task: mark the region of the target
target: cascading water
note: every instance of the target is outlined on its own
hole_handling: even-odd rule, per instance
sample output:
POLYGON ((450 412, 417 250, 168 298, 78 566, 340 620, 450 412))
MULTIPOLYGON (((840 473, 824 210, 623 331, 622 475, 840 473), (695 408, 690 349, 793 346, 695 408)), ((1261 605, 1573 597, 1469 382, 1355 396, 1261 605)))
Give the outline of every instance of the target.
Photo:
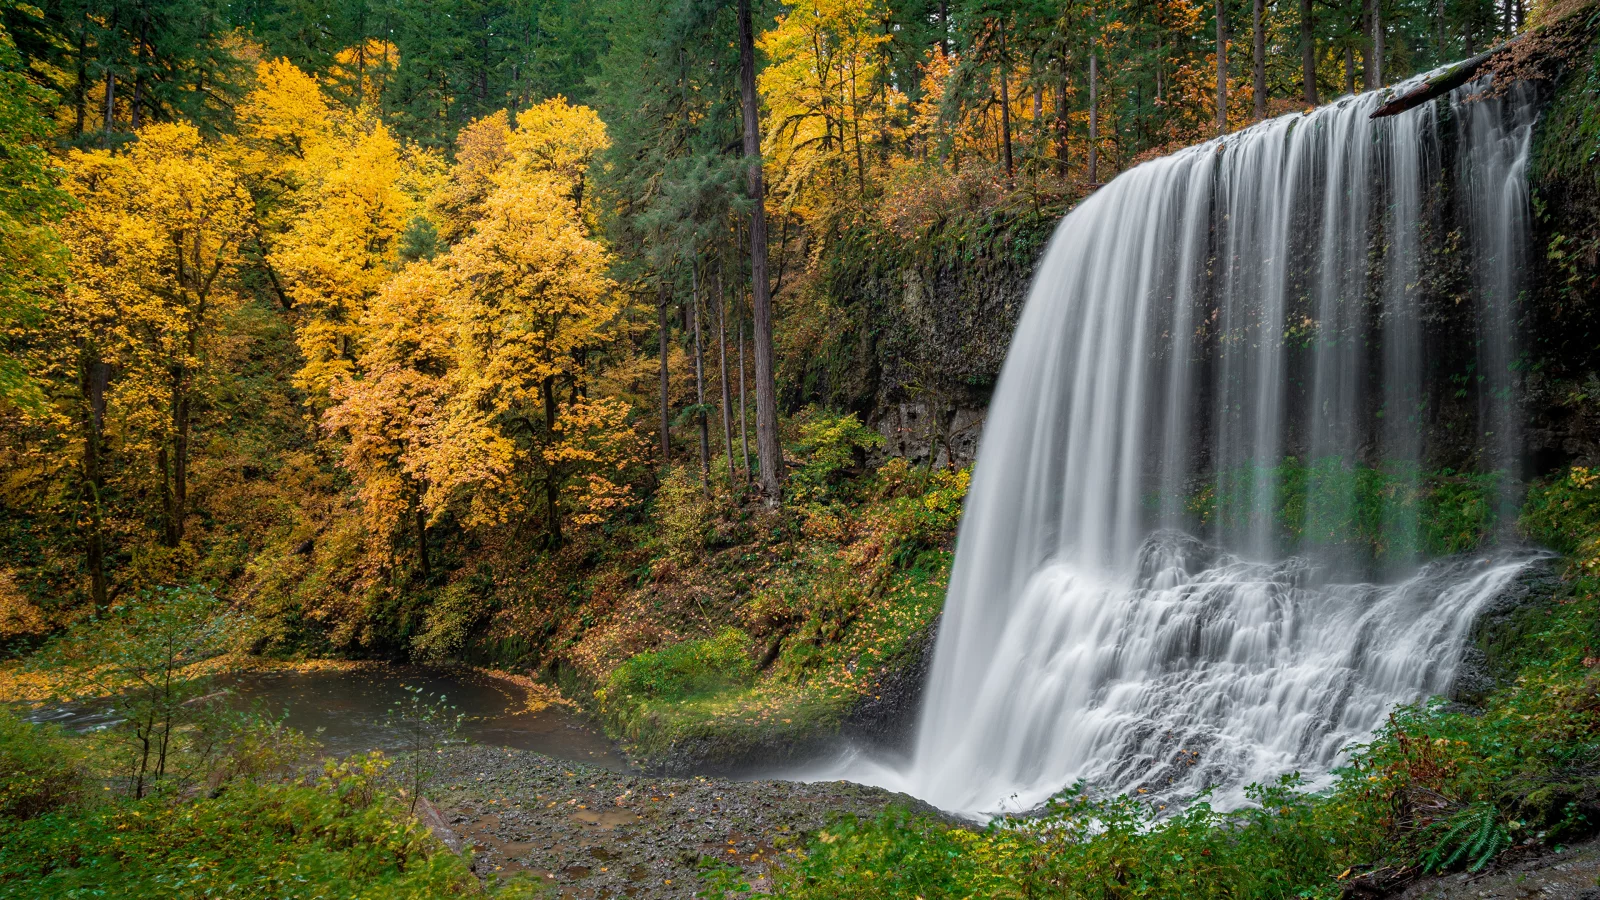
POLYGON ((1476 610, 1513 578, 1526 558, 1447 559, 1422 565, 1425 526, 1414 498, 1421 472, 1450 446, 1480 468, 1516 472, 1514 301, 1526 225, 1525 169, 1534 107, 1524 96, 1484 97, 1482 84, 1392 118, 1370 119, 1382 95, 1351 96, 1306 114, 1283 117, 1129 170, 1065 217, 1043 258, 991 406, 966 509, 914 753, 904 768, 852 762, 847 776, 907 791, 944 809, 978 815, 1033 807, 1079 778, 1097 789, 1183 799, 1211 787, 1219 804, 1242 803, 1242 786, 1295 770, 1323 778, 1347 745, 1370 735, 1395 705, 1447 690, 1476 610), (1441 434, 1442 406, 1473 404, 1471 434, 1441 434), (1378 552, 1354 553, 1350 533, 1361 526, 1379 535, 1378 552), (1427 304, 1468 311, 1441 327, 1427 304), (1370 510, 1373 478, 1389 500, 1370 510))

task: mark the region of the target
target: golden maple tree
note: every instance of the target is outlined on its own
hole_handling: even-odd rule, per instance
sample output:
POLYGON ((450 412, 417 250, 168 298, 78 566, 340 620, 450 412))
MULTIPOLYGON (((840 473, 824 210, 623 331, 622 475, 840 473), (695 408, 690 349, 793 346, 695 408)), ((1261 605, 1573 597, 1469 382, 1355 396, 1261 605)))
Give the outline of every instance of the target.
POLYGON ((35 415, 64 438, 56 465, 77 465, 83 484, 91 592, 98 604, 107 602, 104 568, 108 525, 104 497, 111 487, 134 504, 137 518, 159 523, 154 544, 165 549, 144 554, 146 573, 159 577, 162 568, 181 558, 190 509, 189 472, 194 431, 212 376, 212 356, 223 313, 238 301, 229 284, 251 230, 251 200, 228 161, 189 124, 158 124, 145 127, 125 152, 73 151, 65 158, 65 188, 76 203, 58 229, 70 256, 67 283, 49 295, 27 359, 32 375, 59 388, 35 415))
POLYGON ((804 218, 829 217, 861 203, 885 163, 884 149, 899 142, 907 100, 885 77, 888 10, 874 0, 800 0, 779 18, 775 27, 761 36, 759 46, 771 62, 761 73, 757 85, 770 111, 763 145, 774 193, 804 218))

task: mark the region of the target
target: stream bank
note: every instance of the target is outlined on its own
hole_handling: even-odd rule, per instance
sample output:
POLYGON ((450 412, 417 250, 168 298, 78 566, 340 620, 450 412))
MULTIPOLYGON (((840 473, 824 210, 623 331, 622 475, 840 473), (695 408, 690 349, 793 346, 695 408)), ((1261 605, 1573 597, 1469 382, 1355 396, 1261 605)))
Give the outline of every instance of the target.
POLYGON ((710 858, 738 868, 759 893, 774 862, 804 847, 805 837, 841 814, 870 817, 899 804, 935 816, 937 812, 908 796, 845 782, 805 784, 781 781, 735 781, 717 778, 660 778, 621 773, 514 749, 475 745, 449 748, 441 753, 442 773, 432 793, 448 827, 474 847, 474 871, 482 877, 526 873, 555 887, 557 897, 587 900, 622 897, 655 900, 690 898, 702 889, 701 860, 710 858))

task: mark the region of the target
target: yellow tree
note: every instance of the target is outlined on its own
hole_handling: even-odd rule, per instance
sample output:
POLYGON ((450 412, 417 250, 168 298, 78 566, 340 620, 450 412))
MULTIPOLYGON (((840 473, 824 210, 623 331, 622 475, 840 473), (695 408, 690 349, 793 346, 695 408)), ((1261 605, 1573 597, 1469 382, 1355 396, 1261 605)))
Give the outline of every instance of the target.
POLYGON ((431 210, 440 227, 441 236, 448 243, 456 243, 468 235, 476 221, 502 167, 511 157, 510 143, 512 135, 507 111, 502 110, 473 121, 458 134, 455 161, 447 181, 430 200, 431 210))
POLYGON ((425 581, 430 575, 421 465, 417 451, 428 443, 428 432, 443 411, 453 359, 450 331, 444 317, 443 302, 453 287, 450 272, 426 261, 410 264, 384 285, 361 320, 364 335, 360 377, 335 383, 332 396, 336 404, 324 415, 325 428, 348 439, 343 446, 343 465, 354 477, 369 540, 375 549, 392 549, 401 530, 411 527, 418 564, 425 581))
POLYGON ((408 153, 368 108, 348 110, 331 105, 318 81, 282 59, 260 65, 256 87, 241 102, 236 155, 255 192, 265 239, 267 271, 297 316, 297 340, 304 360, 295 380, 314 406, 326 406, 333 383, 351 374, 359 351, 360 321, 368 303, 398 264, 399 237, 413 216, 425 187, 407 189, 410 182, 427 182, 415 170, 427 157, 408 153))
POLYGON ((501 173, 472 235, 453 249, 448 262, 456 285, 447 301, 456 355, 449 406, 432 432, 419 471, 427 486, 426 504, 435 511, 465 500, 468 522, 495 523, 539 511, 551 543, 561 540, 562 498, 592 505, 577 511, 579 525, 623 501, 638 438, 628 423, 629 411, 621 401, 593 402, 585 398, 591 357, 609 343, 620 316, 622 297, 605 273, 610 262, 602 247, 588 235, 569 189, 584 177, 561 161, 583 154, 583 145, 560 150, 547 141, 544 156, 522 147, 501 173), (583 484, 568 490, 575 477, 583 484))
POLYGON ((517 130, 509 137, 508 148, 511 154, 510 173, 521 176, 541 175, 549 179, 578 206, 582 206, 584 181, 593 158, 609 145, 604 125, 593 109, 582 105, 574 106, 559 96, 525 110, 517 116, 517 130))
POLYGON ((304 361, 295 383, 310 396, 313 405, 321 403, 335 381, 352 373, 360 335, 359 321, 369 301, 392 272, 398 257, 399 237, 411 217, 413 202, 399 186, 403 174, 400 146, 380 122, 357 116, 337 124, 333 140, 308 152, 308 168, 316 177, 296 197, 294 223, 271 254, 272 265, 284 278, 299 317, 297 339, 304 361))
POLYGON ((776 190, 802 216, 826 218, 842 210, 858 208, 890 146, 898 143, 907 111, 905 99, 886 79, 886 46, 890 40, 887 9, 873 0, 798 0, 758 42, 771 62, 759 78, 759 89, 770 112, 764 150, 776 190))
POLYGON ((369 37, 365 42, 341 50, 335 56, 329 71, 332 93, 352 108, 369 107, 382 113, 386 91, 400 65, 400 52, 393 43, 369 37))
POLYGON ((252 260, 264 271, 280 303, 287 309, 293 305, 288 292, 270 260, 279 239, 292 227, 296 208, 294 202, 304 187, 315 180, 315 173, 309 170, 308 155, 331 141, 333 124, 331 107, 316 79, 282 58, 261 63, 256 66, 254 88, 244 96, 234 112, 238 133, 227 140, 228 152, 256 204, 257 235, 252 260))
POLYGON ((48 314, 59 347, 66 347, 81 390, 73 417, 82 420, 85 466, 95 493, 102 490, 103 424, 115 419, 121 451, 139 461, 132 488, 157 497, 161 544, 176 548, 183 542, 188 511, 188 470, 192 432, 221 307, 235 300, 222 286, 239 260, 240 245, 249 237, 251 200, 228 163, 187 124, 158 124, 143 129, 126 153, 74 152, 68 158, 67 188, 79 205, 61 224, 61 234, 71 253, 70 283, 48 314))

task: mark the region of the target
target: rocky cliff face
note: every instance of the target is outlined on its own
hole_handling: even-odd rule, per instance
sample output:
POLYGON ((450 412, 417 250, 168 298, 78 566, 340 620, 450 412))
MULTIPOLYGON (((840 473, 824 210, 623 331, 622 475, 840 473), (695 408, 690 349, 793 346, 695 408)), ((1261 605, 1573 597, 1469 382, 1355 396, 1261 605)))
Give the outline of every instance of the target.
POLYGON ((785 383, 792 386, 787 401, 796 406, 811 402, 856 412, 886 437, 885 452, 917 461, 966 465, 974 457, 987 403, 1001 368, 1036 265, 1061 211, 1031 210, 1020 213, 1001 211, 953 218, 908 241, 867 228, 847 234, 833 247, 813 288, 825 327, 797 330, 804 337, 785 354, 785 383))

